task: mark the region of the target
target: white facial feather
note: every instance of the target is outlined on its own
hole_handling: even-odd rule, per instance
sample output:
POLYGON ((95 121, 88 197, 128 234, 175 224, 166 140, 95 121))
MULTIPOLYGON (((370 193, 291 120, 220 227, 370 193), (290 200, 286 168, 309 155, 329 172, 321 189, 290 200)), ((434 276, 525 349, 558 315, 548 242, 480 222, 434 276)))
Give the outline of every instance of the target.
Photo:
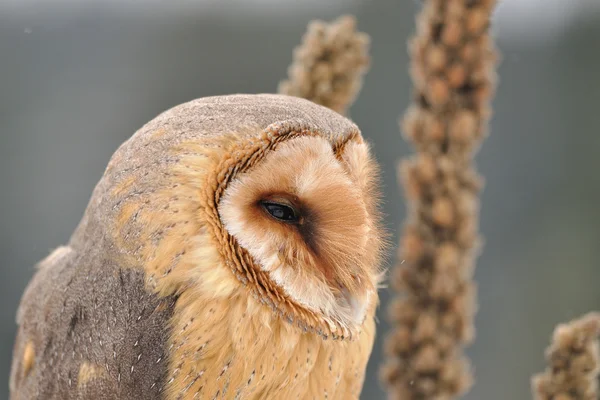
POLYGON ((258 165, 229 184, 219 204, 219 214, 226 229, 253 258, 263 271, 268 272, 271 279, 282 291, 298 304, 321 315, 326 319, 350 327, 356 327, 362 324, 367 312, 377 280, 377 266, 372 266, 373 273, 366 277, 357 274, 358 285, 364 287, 360 290, 351 290, 342 286, 334 287, 321 274, 302 265, 307 261, 319 262, 316 257, 296 251, 298 257, 290 261, 279 254, 289 235, 282 239, 281 232, 293 228, 280 226, 265 213, 256 211, 261 196, 272 192, 288 194, 308 203, 312 202, 320 216, 318 229, 325 242, 317 245, 327 246, 329 256, 344 264, 337 266, 349 276, 353 274, 352 269, 362 261, 361 256, 369 251, 367 247, 373 225, 364 198, 364 182, 356 182, 365 172, 352 170, 360 167, 367 149, 365 144, 352 144, 350 152, 341 161, 336 158, 328 141, 318 137, 301 137, 282 143, 258 165), (364 146, 363 152, 356 151, 356 146, 364 146), (350 241, 347 229, 351 229, 353 234, 350 241), (339 193, 344 198, 333 198, 339 193))

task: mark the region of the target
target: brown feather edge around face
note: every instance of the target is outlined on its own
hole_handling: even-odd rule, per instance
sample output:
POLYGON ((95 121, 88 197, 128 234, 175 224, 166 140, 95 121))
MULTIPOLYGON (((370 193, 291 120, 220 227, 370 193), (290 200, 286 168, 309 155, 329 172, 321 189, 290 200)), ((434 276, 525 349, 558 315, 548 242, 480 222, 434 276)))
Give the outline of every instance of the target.
MULTIPOLYGON (((219 202, 229 183, 239 174, 247 171, 259 162, 271 151, 275 150, 279 143, 301 136, 321 136, 330 141, 332 140, 307 124, 283 122, 270 125, 258 135, 242 140, 228 140, 227 136, 216 139, 220 142, 211 149, 217 149, 217 154, 213 154, 213 159, 218 165, 204 170, 210 171, 206 177, 205 189, 201 194, 201 212, 212 234, 218 243, 221 256, 238 280, 247 287, 257 301, 272 308, 281 318, 307 332, 317 333, 324 338, 341 339, 351 339, 357 333, 337 321, 326 320, 314 312, 299 305, 279 288, 263 270, 256 264, 248 253, 227 230, 221 220, 218 209, 219 202), (234 143, 228 147, 227 142, 234 143)), ((362 138, 357 130, 344 137, 336 140, 331 144, 337 158, 340 158, 347 143, 351 141, 362 143, 362 138)))

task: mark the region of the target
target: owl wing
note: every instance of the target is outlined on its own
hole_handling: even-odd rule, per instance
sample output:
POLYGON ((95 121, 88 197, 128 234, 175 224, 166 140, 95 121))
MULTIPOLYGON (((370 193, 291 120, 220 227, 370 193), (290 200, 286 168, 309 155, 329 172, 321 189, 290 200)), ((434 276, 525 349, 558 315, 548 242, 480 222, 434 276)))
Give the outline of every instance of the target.
POLYGON ((99 257, 82 254, 68 247, 61 247, 43 261, 23 296, 17 317, 18 328, 10 379, 11 400, 26 399, 160 399, 167 367, 165 355, 169 321, 176 298, 159 298, 145 290, 143 271, 130 268, 123 268, 99 257))

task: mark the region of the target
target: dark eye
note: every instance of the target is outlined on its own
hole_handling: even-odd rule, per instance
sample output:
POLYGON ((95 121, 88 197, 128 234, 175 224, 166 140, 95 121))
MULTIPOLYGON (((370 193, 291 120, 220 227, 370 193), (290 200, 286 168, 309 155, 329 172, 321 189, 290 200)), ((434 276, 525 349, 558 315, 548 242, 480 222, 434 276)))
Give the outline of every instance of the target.
POLYGON ((273 217, 281 221, 286 222, 299 222, 299 215, 293 207, 283 204, 270 201, 261 201, 262 207, 273 217))

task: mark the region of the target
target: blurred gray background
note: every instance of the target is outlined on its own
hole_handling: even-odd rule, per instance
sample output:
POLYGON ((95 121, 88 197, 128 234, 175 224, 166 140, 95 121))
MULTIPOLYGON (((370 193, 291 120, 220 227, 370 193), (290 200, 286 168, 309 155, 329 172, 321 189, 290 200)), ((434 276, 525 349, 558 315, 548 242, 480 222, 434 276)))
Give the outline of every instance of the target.
MULTIPOLYGON (((398 133, 397 119, 411 100, 406 41, 414 29, 414 16, 419 8, 419 1, 365 0, 220 0, 126 0, 120 1, 0 0, 0 248, 3 278, 0 282, 0 393, 0 398, 7 398, 9 368, 15 329, 15 312, 23 290, 34 271, 34 264, 53 248, 66 242, 81 216, 93 188, 118 145, 161 111, 194 98, 217 94, 273 92, 291 60, 291 49, 298 44, 308 21, 314 18, 332 19, 345 12, 357 15, 360 29, 372 36, 372 68, 351 114, 373 146, 384 171, 387 223, 396 236, 406 210, 395 178, 395 161, 412 151, 398 133)), ((491 133, 476 160, 487 182, 482 201, 481 229, 487 241, 476 272, 479 289, 476 343, 468 350, 475 368, 476 384, 466 399, 528 399, 530 374, 543 369, 543 352, 555 324, 600 306, 600 177, 600 75, 600 2, 596 0, 502 0, 495 16, 494 31, 503 54, 491 133)), ((362 399, 384 399, 377 379, 377 366, 382 360, 381 340, 377 340, 362 399)), ((381 312, 380 335, 388 329, 381 312)), ((389 297, 383 290, 383 307, 389 297)))

